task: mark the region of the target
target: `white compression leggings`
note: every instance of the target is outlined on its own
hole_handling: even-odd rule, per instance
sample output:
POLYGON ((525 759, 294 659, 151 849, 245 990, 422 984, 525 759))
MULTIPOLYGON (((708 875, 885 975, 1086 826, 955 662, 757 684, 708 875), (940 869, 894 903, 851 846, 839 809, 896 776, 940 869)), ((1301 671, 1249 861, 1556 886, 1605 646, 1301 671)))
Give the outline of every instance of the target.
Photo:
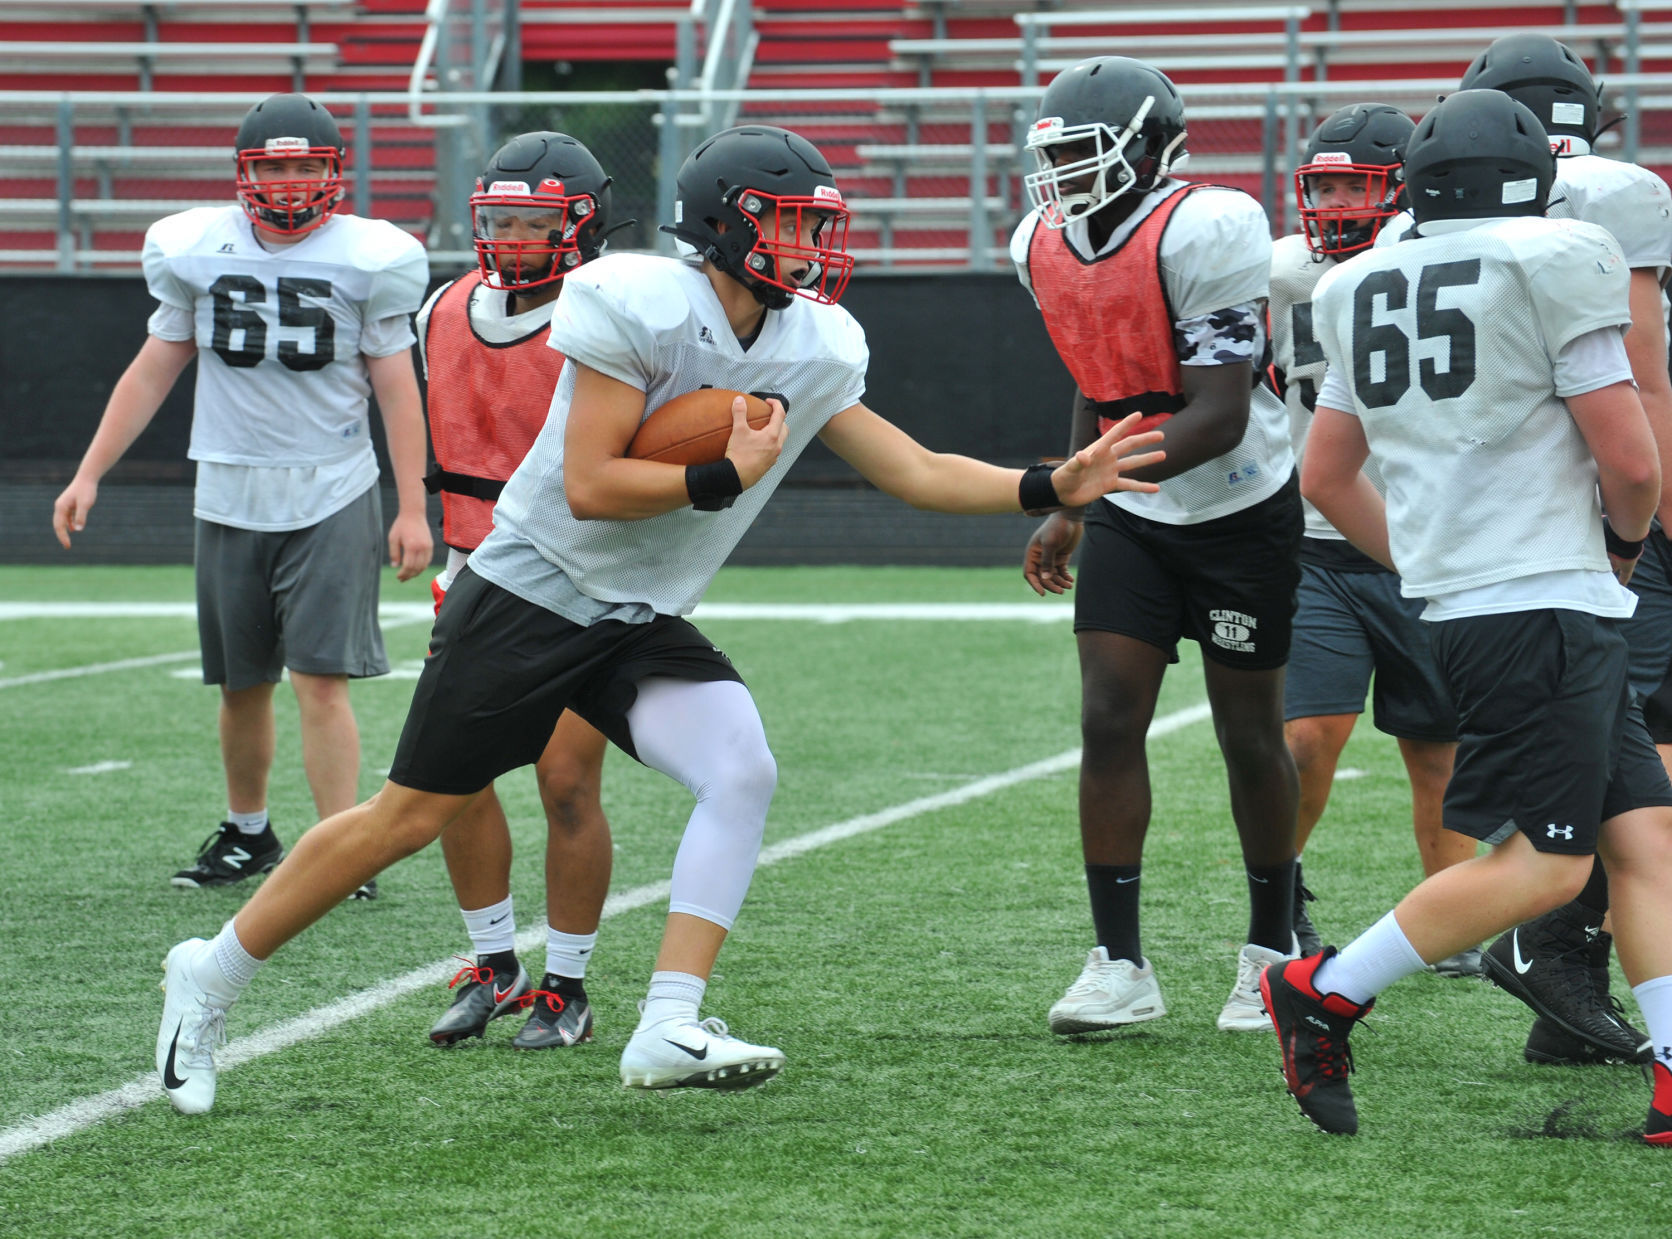
POLYGON ((651 678, 638 683, 638 697, 626 716, 640 761, 686 786, 697 797, 675 860, 671 883, 670 911, 696 916, 730 930, 749 886, 762 841, 767 811, 776 785, 776 768, 756 707, 745 685, 734 681, 697 682, 670 678, 651 678))

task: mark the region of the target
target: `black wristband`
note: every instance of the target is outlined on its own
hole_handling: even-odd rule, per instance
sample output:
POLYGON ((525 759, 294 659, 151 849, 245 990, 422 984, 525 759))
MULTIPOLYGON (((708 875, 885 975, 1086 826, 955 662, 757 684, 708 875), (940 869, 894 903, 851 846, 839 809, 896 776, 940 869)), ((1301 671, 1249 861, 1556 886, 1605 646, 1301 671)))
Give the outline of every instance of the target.
POLYGON ((685 481, 693 508, 702 511, 717 511, 730 507, 744 488, 733 463, 726 457, 714 463, 686 466, 685 481))
POLYGON ((1605 516, 1603 530, 1606 549, 1609 554, 1621 559, 1630 560, 1638 558, 1642 553, 1646 539, 1628 540, 1621 537, 1613 530, 1605 516))
POLYGON ((1037 514, 1062 507, 1062 502, 1055 489, 1052 479, 1056 466, 1051 464, 1035 464, 1024 469, 1019 482, 1018 493, 1019 502, 1023 511, 1030 514, 1037 514))

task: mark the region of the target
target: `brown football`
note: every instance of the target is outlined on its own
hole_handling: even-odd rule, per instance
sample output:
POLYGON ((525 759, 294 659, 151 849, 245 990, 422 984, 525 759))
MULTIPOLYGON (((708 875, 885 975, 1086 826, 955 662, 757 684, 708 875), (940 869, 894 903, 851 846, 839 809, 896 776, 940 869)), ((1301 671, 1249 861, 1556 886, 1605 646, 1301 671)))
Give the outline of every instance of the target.
POLYGON ((672 398, 651 412, 639 427, 628 447, 628 457, 682 465, 713 463, 723 459, 732 429, 732 403, 741 393, 747 403, 747 418, 751 427, 759 429, 769 421, 772 412, 766 401, 755 396, 719 388, 703 388, 672 398))

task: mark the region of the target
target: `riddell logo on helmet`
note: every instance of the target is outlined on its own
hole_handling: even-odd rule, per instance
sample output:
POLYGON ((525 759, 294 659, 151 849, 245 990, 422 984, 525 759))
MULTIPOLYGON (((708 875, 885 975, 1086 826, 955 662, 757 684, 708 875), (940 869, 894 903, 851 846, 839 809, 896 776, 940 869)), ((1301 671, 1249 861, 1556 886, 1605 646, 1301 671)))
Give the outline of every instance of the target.
POLYGON ((270 155, 278 155, 300 153, 304 153, 309 150, 310 144, 307 139, 296 137, 278 137, 267 139, 264 144, 264 151, 270 155))
POLYGON ((1058 129, 1062 128, 1064 123, 1062 117, 1044 117, 1035 122, 1033 128, 1035 132, 1058 129))
POLYGON ((831 202, 839 206, 844 205, 844 201, 839 190, 833 186, 819 185, 814 187, 812 197, 817 202, 831 202))
POLYGON ((1350 155, 1345 152, 1321 152, 1312 159, 1312 164, 1350 164, 1352 160, 1350 155))
POLYGON ((487 192, 494 194, 508 194, 527 195, 529 191, 527 184, 521 181, 495 181, 490 186, 487 192))

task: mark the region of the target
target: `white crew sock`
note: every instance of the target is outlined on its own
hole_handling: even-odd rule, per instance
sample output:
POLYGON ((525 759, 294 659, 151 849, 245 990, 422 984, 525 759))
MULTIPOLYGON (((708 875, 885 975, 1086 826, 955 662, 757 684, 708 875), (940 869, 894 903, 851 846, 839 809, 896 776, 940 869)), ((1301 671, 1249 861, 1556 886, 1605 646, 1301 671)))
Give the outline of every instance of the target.
POLYGON ((1632 988, 1632 992, 1642 1012, 1653 1048, 1654 1060, 1672 1070, 1672 974, 1652 979, 1632 988))
POLYGON ((657 971, 653 974, 638 1028, 647 1028, 664 1021, 676 1019, 696 1020, 707 985, 706 980, 691 974, 671 971, 657 971))
POLYGON ((268 829, 269 823, 268 809, 265 807, 252 813, 239 813, 228 810, 227 820, 236 826, 241 834, 253 836, 259 835, 268 829))
POLYGON ((265 961, 255 958, 241 944, 234 930, 233 921, 229 920, 216 937, 199 949, 191 961, 190 968, 194 979, 211 997, 223 1000, 227 1006, 238 998, 265 961))
POLYGON ((596 931, 589 934, 571 934, 556 930, 547 923, 546 972, 557 976, 574 979, 584 978, 589 960, 598 936, 596 931))
POLYGON ((513 911, 513 898, 508 895, 504 900, 480 909, 472 910, 460 909, 475 953, 480 956, 514 950, 516 930, 513 911))
POLYGON ((1313 983, 1320 994, 1337 993, 1357 1004, 1365 1003, 1402 978, 1424 970, 1427 966, 1407 938, 1391 911, 1316 970, 1313 983))

